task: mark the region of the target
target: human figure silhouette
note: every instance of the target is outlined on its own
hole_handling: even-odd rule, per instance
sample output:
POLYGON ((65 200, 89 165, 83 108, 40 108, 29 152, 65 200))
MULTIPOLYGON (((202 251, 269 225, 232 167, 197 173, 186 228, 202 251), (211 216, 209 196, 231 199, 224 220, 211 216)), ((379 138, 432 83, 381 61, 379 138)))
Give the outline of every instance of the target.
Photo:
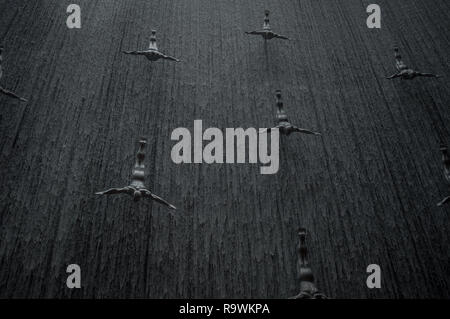
POLYGON ((394 48, 396 63, 396 67, 398 72, 386 78, 388 79, 401 78, 405 80, 412 80, 417 77, 431 77, 438 78, 441 76, 435 74, 418 72, 410 68, 404 63, 400 54, 399 51, 398 46, 394 48))
POLYGON ((137 156, 136 163, 132 172, 132 181, 130 185, 123 188, 113 188, 106 191, 96 193, 96 195, 105 195, 126 194, 133 197, 134 201, 138 201, 144 198, 149 198, 166 206, 175 211, 176 207, 170 204, 161 198, 152 193, 150 190, 146 189, 144 182, 145 178, 145 166, 144 164, 145 154, 144 150, 147 143, 145 139, 141 139, 140 143, 140 147, 137 156))
POLYGON ((149 48, 148 50, 138 51, 123 51, 123 53, 133 55, 138 55, 146 57, 148 60, 153 61, 151 62, 156 61, 160 59, 170 60, 171 61, 179 62, 181 61, 173 57, 166 55, 159 51, 157 46, 156 31, 152 29, 152 33, 150 39, 150 43, 149 48))
POLYGON ((3 54, 4 48, 2 47, 0 47, 0 93, 1 93, 8 96, 13 98, 18 99, 23 102, 27 102, 27 100, 26 99, 19 96, 13 92, 9 90, 8 90, 1 86, 1 81, 3 74, 3 70, 2 66, 3 60, 3 54))
POLYGON ((282 100, 281 91, 277 89, 276 94, 277 113, 276 117, 278 124, 276 127, 262 130, 260 133, 268 132, 269 133, 275 129, 279 129, 280 133, 288 136, 294 132, 313 135, 320 135, 322 134, 306 129, 297 127, 291 124, 288 120, 287 114, 286 114, 282 100))
POLYGON ((315 279, 312 270, 309 265, 308 254, 308 250, 306 244, 306 239, 307 231, 303 227, 298 230, 299 239, 298 252, 299 256, 297 266, 298 275, 300 284, 300 293, 289 299, 328 299, 325 295, 319 291, 315 284, 315 279))
MULTIPOLYGON (((443 145, 442 144, 440 149, 442 153, 442 160, 444 168, 444 176, 449 185, 450 185, 450 159, 447 146, 443 145)), ((450 196, 448 196, 439 203, 438 202, 438 206, 442 206, 445 204, 450 203, 450 196)))
POLYGON ((269 17, 270 11, 266 9, 265 13, 265 17, 263 27, 263 29, 258 31, 244 32, 247 33, 245 34, 262 36, 265 40, 270 40, 274 38, 289 40, 289 38, 278 34, 273 32, 271 28, 270 23, 269 17))

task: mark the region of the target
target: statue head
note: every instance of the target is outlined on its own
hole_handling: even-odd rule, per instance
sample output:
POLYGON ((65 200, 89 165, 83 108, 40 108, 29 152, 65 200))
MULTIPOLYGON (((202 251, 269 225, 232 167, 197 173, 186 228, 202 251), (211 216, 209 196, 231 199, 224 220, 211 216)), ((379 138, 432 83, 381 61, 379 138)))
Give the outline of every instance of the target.
POLYGON ((281 99, 282 96, 281 91, 282 90, 276 90, 275 95, 276 93, 276 98, 279 99, 281 99))
POLYGON ((133 198, 135 202, 136 200, 136 202, 140 200, 142 197, 143 196, 140 190, 135 190, 133 194, 133 198))

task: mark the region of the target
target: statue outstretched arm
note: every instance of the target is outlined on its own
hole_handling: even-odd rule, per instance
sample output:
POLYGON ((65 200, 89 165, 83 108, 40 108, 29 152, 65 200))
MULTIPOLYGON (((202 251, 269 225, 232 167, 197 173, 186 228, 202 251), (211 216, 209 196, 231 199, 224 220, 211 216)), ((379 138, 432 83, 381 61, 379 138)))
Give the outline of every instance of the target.
POLYGON ((125 54, 136 55, 141 55, 144 53, 141 51, 121 51, 125 54))
POLYGON ((395 73, 397 74, 394 74, 388 77, 385 78, 387 79, 393 79, 401 76, 401 74, 399 73, 395 73))
POLYGON ((427 73, 415 72, 416 74, 416 76, 425 77, 430 77, 439 78, 442 76, 433 74, 430 73, 427 73))
POLYGON ((308 293, 304 292, 302 292, 297 295, 289 298, 287 299, 312 299, 312 295, 308 293))
POLYGON ((297 295, 289 298, 290 299, 328 299, 328 298, 325 294, 318 292, 301 292, 297 295))
POLYGON ((171 56, 165 55, 163 53, 162 58, 164 59, 173 61, 178 62, 180 62, 180 60, 171 56))
POLYGON ((27 102, 27 100, 26 99, 21 97, 17 95, 13 92, 8 90, 1 87, 0 86, 0 91, 1 93, 16 99, 18 99, 23 102, 27 102))
POLYGON ((450 196, 447 197, 439 203, 438 204, 439 207, 444 205, 449 202, 450 202, 450 196))
POLYGON ((299 128, 294 126, 293 128, 295 132, 304 133, 304 134, 317 135, 321 135, 321 133, 315 132, 307 129, 299 128))
POLYGON ((101 192, 97 192, 96 195, 111 195, 125 193, 130 193, 130 189, 127 187, 123 188, 114 188, 101 192))
POLYGON ((289 40, 289 38, 285 36, 281 35, 275 33, 274 36, 276 38, 287 40, 289 40))
POLYGON ((264 31, 246 31, 245 34, 254 35, 263 35, 264 33, 264 31))
POLYGON ((144 196, 150 198, 155 201, 168 207, 171 209, 176 210, 177 208, 169 203, 158 196, 154 194, 148 190, 144 190, 146 191, 143 191, 144 196))

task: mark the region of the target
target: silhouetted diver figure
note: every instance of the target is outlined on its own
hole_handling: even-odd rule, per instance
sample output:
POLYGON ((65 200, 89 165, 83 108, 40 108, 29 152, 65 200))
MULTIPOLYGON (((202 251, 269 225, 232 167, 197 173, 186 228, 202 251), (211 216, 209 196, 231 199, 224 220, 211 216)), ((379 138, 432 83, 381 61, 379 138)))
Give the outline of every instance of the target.
POLYGON ((399 55, 399 51, 398 47, 395 47, 394 50, 395 51, 396 67, 398 71, 398 73, 394 74, 389 77, 386 78, 388 79, 392 79, 400 77, 405 80, 411 80, 417 77, 431 77, 438 78, 441 76, 429 73, 422 73, 414 70, 410 68, 404 63, 400 54, 399 55))
POLYGON ((309 265, 308 256, 308 252, 306 244, 306 239, 307 231, 303 228, 298 229, 299 241, 298 249, 299 257, 297 265, 297 269, 300 283, 300 293, 296 296, 289 299, 328 299, 325 295, 319 291, 315 284, 315 279, 311 269, 309 265))
MULTIPOLYGON (((448 153, 448 149, 445 145, 441 145, 441 147, 440 149, 442 153, 442 159, 444 167, 444 174, 445 178, 450 185, 450 158, 448 153)), ((445 204, 450 203, 450 196, 448 196, 438 204, 438 206, 442 206, 445 204)))
MULTIPOLYGON (((1 93, 24 102, 27 102, 27 100, 15 94, 15 93, 4 88, 0 85, 0 93, 1 93)), ((3 74, 2 64, 3 62, 3 52, 4 48, 2 47, 0 47, 0 81, 1 81, 3 74)))
POLYGON ((127 54, 136 55, 140 55, 145 56, 148 60, 152 61, 156 61, 160 59, 164 59, 173 61, 177 62, 181 61, 173 57, 166 55, 159 51, 157 46, 156 31, 152 29, 152 34, 150 38, 150 43, 149 48, 148 50, 140 51, 123 51, 123 53, 127 54))
POLYGON ((115 188, 102 192, 95 193, 98 195, 104 195, 125 194, 133 196, 134 201, 138 201, 142 198, 149 198, 162 204, 167 206, 172 209, 176 210, 176 207, 170 204, 161 198, 153 194, 152 192, 145 188, 144 182, 145 178, 145 167, 144 163, 145 154, 144 149, 147 143, 145 139, 141 139, 140 143, 140 147, 138 152, 135 166, 132 172, 132 180, 131 185, 127 186, 123 188, 115 188))
POLYGON ((263 28, 262 30, 258 31, 245 32, 246 34, 253 35, 258 35, 262 36, 265 40, 270 40, 274 38, 285 39, 283 40, 288 40, 290 39, 286 37, 273 32, 270 26, 270 22, 269 17, 270 12, 271 11, 267 10, 265 12, 265 16, 263 28))
POLYGON ((276 93, 277 103, 277 108, 278 108, 276 117, 279 124, 276 127, 262 130, 260 133, 268 132, 269 133, 274 129, 279 129, 280 133, 288 136, 295 132, 314 135, 321 135, 320 133, 314 132, 310 130, 296 127, 292 125, 289 121, 285 111, 284 110, 284 106, 282 100, 281 91, 277 89, 276 93))

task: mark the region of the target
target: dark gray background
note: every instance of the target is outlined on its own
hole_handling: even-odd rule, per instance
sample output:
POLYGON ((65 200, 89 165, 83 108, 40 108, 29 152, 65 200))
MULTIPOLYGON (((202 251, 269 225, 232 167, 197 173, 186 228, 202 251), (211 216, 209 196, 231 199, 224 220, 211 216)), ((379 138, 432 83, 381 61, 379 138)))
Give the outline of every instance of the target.
POLYGON ((5 45, 3 85, 30 99, 27 105, 0 95, 0 157, 0 297, 134 297, 173 298, 232 297, 283 298, 296 294, 297 227, 304 226, 310 230, 311 263, 320 289, 333 298, 450 297, 449 206, 440 209, 435 206, 450 190, 443 177, 439 146, 440 138, 449 143, 449 78, 388 81, 382 78, 395 72, 392 46, 399 45, 405 62, 422 71, 444 74, 449 71, 449 0, 416 0, 376 1, 382 8, 382 30, 369 30, 366 25, 368 1, 350 0, 346 1, 304 0, 295 1, 193 0, 160 1, 76 0, 82 9, 82 30, 69 30, 66 26, 66 7, 74 1, 0 0, 0 41, 5 45), (264 127, 274 124, 274 90, 282 89, 287 112, 294 123, 323 132, 323 138, 293 135, 282 142, 280 173, 272 176, 259 175, 259 165, 174 165, 170 158, 172 131, 178 127, 192 128, 194 119, 202 119, 205 127, 264 127), (149 173, 147 184, 154 192, 180 207, 173 215, 165 207, 147 202, 134 203, 127 197, 96 198, 93 192, 127 184, 137 149, 137 139, 142 135, 149 137, 146 162, 149 173), (120 50, 147 49, 151 28, 157 28, 160 50, 183 60, 181 64, 160 61, 152 64, 143 58, 123 55, 120 50), (265 48, 263 39, 243 34, 262 26, 265 8, 270 10, 273 29, 294 39, 290 42, 272 40, 265 48), (82 269, 82 289, 71 291, 65 287, 67 264, 78 263, 82 269), (366 286, 366 267, 374 262, 382 267, 382 289, 370 291, 366 286))

